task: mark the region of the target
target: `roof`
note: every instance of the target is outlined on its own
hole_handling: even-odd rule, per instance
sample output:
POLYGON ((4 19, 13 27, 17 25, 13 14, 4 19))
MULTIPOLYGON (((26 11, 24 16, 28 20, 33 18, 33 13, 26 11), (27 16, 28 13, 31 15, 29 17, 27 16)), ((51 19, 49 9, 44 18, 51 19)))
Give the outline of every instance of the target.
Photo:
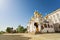
POLYGON ((60 8, 56 10, 47 15, 48 16, 54 14, 58 11, 60 11, 60 8))
POLYGON ((56 10, 45 16, 46 17, 56 13, 58 11, 60 11, 60 8, 56 10))

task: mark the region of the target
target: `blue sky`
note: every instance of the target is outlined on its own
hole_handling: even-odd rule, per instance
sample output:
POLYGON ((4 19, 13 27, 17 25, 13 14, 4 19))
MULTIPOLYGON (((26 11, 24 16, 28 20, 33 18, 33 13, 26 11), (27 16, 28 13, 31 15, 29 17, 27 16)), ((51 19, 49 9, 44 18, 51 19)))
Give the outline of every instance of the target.
POLYGON ((3 30, 7 29, 6 28, 6 27, 10 27, 17 28, 17 26, 21 24, 22 26, 26 27, 27 23, 31 17, 32 17, 35 10, 39 10, 37 11, 39 12, 44 16, 45 16, 50 13, 59 8, 60 8, 60 0, 0 0, 0 31, 3 30))

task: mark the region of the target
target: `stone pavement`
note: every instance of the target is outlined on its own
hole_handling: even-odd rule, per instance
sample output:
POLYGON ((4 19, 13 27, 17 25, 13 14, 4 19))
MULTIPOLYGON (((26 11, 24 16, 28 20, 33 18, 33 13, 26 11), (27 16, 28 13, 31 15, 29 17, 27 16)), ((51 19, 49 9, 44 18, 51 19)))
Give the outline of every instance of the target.
POLYGON ((25 33, 16 33, 12 34, 6 34, 0 35, 0 40, 60 40, 60 33, 51 33, 39 34, 34 35, 25 33))

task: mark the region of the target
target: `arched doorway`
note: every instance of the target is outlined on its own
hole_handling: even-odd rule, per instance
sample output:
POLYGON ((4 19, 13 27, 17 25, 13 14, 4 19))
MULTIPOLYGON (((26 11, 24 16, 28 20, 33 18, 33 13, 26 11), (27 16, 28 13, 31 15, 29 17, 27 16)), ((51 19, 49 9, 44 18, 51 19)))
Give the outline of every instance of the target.
POLYGON ((35 22, 34 25, 36 28, 36 32, 39 32, 38 25, 39 24, 35 22))

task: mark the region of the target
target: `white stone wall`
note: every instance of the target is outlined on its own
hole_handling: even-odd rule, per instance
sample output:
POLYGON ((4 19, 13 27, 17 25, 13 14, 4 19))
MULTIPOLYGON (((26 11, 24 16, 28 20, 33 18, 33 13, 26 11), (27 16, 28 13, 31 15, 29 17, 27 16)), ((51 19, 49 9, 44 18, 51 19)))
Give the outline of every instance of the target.
MULTIPOLYGON (((43 17, 36 17, 38 16, 34 14, 34 21, 33 21, 29 23, 29 27, 28 31, 31 32, 36 32, 36 27, 34 25, 35 22, 39 23, 38 24, 39 31, 41 31, 41 27, 40 21, 41 22, 42 22, 41 19, 43 17)), ((51 24, 55 23, 53 24, 57 23, 60 23, 60 19, 59 21, 60 15, 60 11, 55 11, 57 12, 53 12, 49 15, 48 16, 48 20, 50 23, 51 24), (58 17, 57 15, 58 13, 58 17)), ((44 30, 42 30, 44 32, 45 31, 46 33, 48 29, 49 32, 51 32, 55 29, 53 28, 44 28, 44 30)))
POLYGON ((34 21, 33 21, 29 23, 29 27, 28 31, 31 32, 36 32, 36 26, 35 28, 34 24, 36 21, 38 23, 38 27, 39 31, 41 30, 40 19, 41 18, 35 18, 34 21))
POLYGON ((52 14, 48 16, 48 20, 49 19, 55 24, 56 23, 60 23, 60 19, 59 21, 60 17, 60 11, 55 12, 51 13, 52 14))
POLYGON ((43 32, 43 33, 48 31, 49 32, 55 32, 54 28, 45 28, 42 30, 40 31, 43 32))
POLYGON ((39 31, 41 31, 41 25, 40 24, 38 25, 39 31))
MULTIPOLYGON (((50 22, 50 23, 55 24, 57 23, 60 24, 60 9, 58 10, 57 10, 48 15, 48 19, 50 22), (49 20, 49 19, 50 19, 51 20, 49 20)), ((52 30, 56 31, 54 29, 50 28, 48 28, 49 32, 51 32, 52 30)), ((58 26, 58 25, 56 27, 60 28, 58 26)), ((59 28, 58 31, 60 31, 59 28)), ((55 26, 54 27, 55 29, 55 26)))

